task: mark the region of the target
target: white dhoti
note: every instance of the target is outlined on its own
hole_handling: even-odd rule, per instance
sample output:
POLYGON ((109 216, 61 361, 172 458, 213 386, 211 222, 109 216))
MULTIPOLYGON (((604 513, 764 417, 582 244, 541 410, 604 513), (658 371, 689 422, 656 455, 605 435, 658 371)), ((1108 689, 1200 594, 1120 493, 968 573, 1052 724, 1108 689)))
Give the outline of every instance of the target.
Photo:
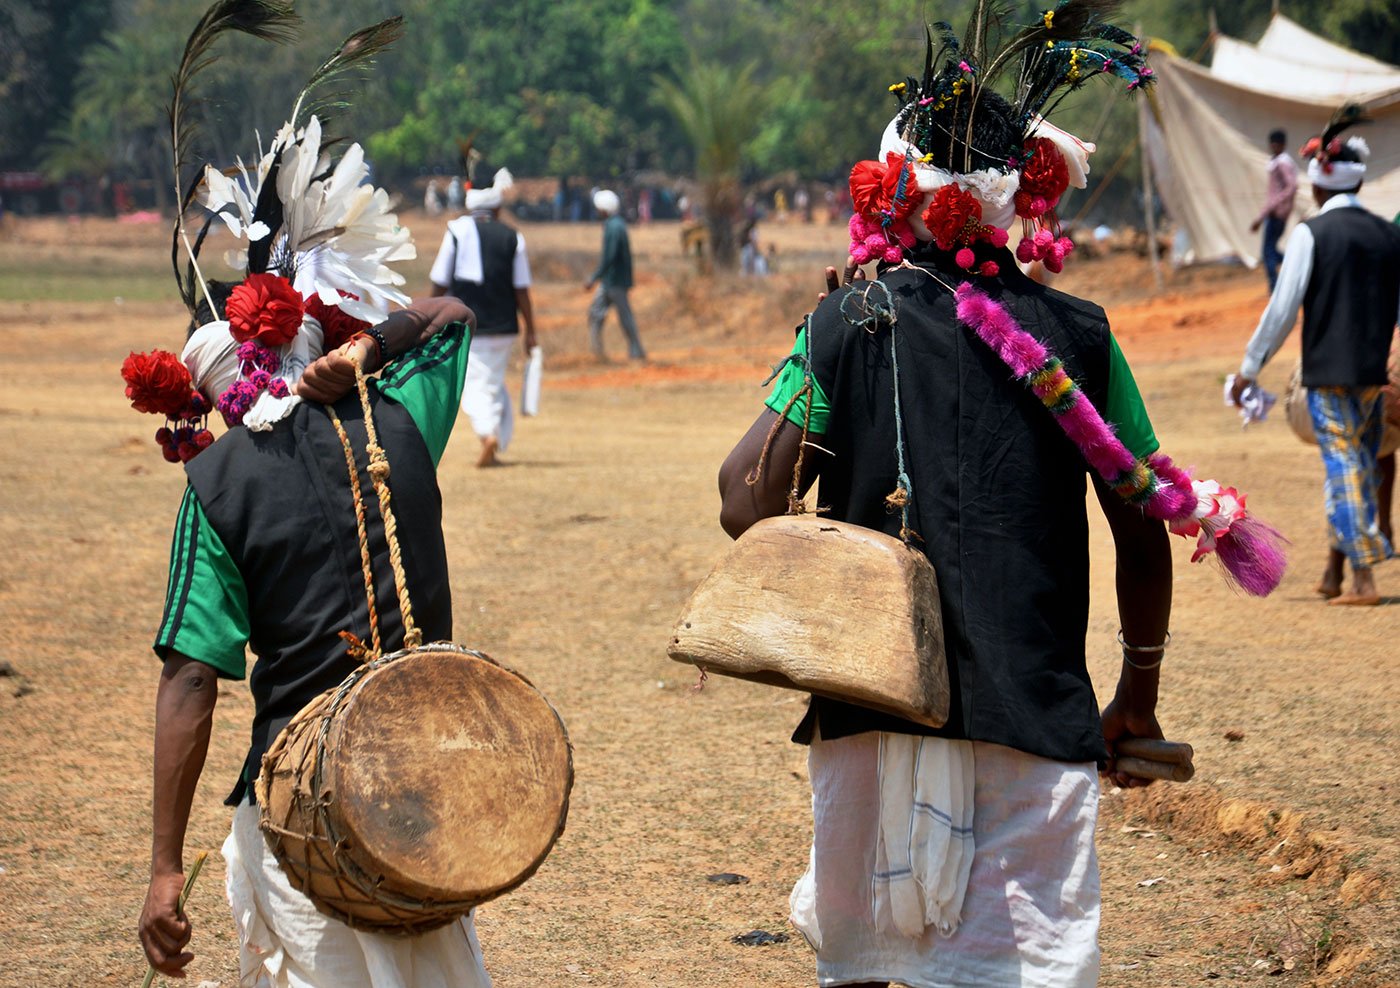
POLYGON ((472 338, 461 403, 462 412, 470 418, 474 433, 481 439, 496 438, 501 452, 507 448, 513 433, 514 417, 510 397, 506 388, 506 373, 510 355, 517 339, 516 335, 486 335, 472 338))
POLYGON ((491 988, 470 916, 420 936, 410 938, 357 931, 320 913, 306 896, 292 888, 259 829, 257 807, 245 802, 236 809, 231 832, 221 849, 227 865, 227 893, 240 937, 240 988, 491 988))
MULTIPOLYGON (((889 787, 882 807, 882 734, 867 733, 814 743, 809 750, 809 772, 813 790, 814 840, 809 869, 792 891, 792 920, 816 951, 819 985, 893 981, 915 988, 984 988, 991 985, 1031 988, 1090 988, 1098 982, 1100 893, 1094 837, 1099 792, 1095 765, 1058 763, 996 745, 973 742, 972 860, 956 929, 946 935, 931 921, 918 936, 907 936, 908 892, 888 883, 901 854, 916 874, 922 869, 920 845, 939 848, 956 864, 956 842, 932 840, 914 792, 940 790, 937 781, 918 780, 907 798, 914 810, 908 841, 891 843, 889 787)), ((921 759, 917 772, 949 764, 946 758, 921 759)), ((943 895, 925 888, 925 909, 943 895)))

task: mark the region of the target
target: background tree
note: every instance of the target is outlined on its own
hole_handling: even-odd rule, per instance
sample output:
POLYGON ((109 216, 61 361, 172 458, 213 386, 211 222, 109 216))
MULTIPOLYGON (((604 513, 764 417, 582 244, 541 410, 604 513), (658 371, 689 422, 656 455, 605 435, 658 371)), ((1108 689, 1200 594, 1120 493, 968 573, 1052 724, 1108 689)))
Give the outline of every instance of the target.
POLYGON ((743 202, 741 178, 746 152, 761 129, 767 94, 755 80, 757 65, 751 62, 736 73, 720 64, 695 61, 679 80, 658 77, 655 81, 663 103, 670 109, 688 137, 695 156, 695 171, 700 187, 701 205, 709 232, 712 255, 718 268, 736 268, 738 256, 735 230, 742 216, 743 202))

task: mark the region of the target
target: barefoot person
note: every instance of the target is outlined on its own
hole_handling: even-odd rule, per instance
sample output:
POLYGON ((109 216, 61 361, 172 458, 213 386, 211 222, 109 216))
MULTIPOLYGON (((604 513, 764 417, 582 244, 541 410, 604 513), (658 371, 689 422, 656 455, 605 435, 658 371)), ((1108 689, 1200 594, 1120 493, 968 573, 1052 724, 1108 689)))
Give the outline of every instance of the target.
MULTIPOLYGON (((1097 981, 1100 896, 1094 837, 1099 794, 1095 763, 1108 766, 1121 739, 1163 737, 1156 714, 1160 668, 1169 639, 1172 569, 1165 518, 1201 526, 1189 478, 1161 454, 1138 390, 1099 307, 1040 286, 1021 274, 1007 246, 1007 227, 1022 219, 1034 230, 1025 247, 1058 271, 1067 250, 1051 210, 1071 181, 1084 184, 1086 148, 1039 117, 1061 87, 1105 68, 1106 54, 1086 62, 1071 44, 1038 76, 1037 89, 1015 107, 985 86, 967 48, 930 52, 928 75, 893 87, 902 107, 885 131, 879 161, 860 162, 852 171, 851 263, 878 262, 878 279, 835 289, 811 315, 761 414, 721 467, 722 525, 735 538, 761 519, 783 513, 808 421, 804 485, 819 477, 822 515, 900 536, 926 553, 937 574, 951 695, 949 720, 937 729, 833 699, 814 696, 793 740, 808 745, 815 828, 809 866, 791 894, 792 920, 815 950, 817 984, 930 988, 1034 985, 1049 988, 1089 986, 1097 981), (1112 699, 1100 712, 1085 664, 1090 575, 1084 478, 1093 466, 1093 487, 1115 540, 1122 663, 1112 699), (1105 463, 1099 443, 1116 450, 1105 463)), ((1113 72, 1137 88, 1151 77, 1133 37, 1113 31, 1113 72)), ((1026 54, 1034 62, 1057 43, 1077 37, 1040 30, 1026 54)), ((1277 581, 1272 573, 1253 588, 1262 593, 1277 581)))
POLYGON ((462 300, 477 314, 478 328, 475 332, 462 405, 481 444, 477 466, 486 467, 497 465, 497 454, 506 450, 513 436, 514 414, 505 381, 509 359, 523 326, 523 344, 526 355, 537 343, 530 290, 531 276, 524 236, 499 219, 504 193, 513 183, 508 170, 498 170, 490 187, 468 189, 465 200, 468 214, 450 222, 430 274, 432 296, 452 295, 462 300))
POLYGON ((1358 107, 1345 107, 1325 131, 1303 149, 1319 214, 1295 228, 1273 295, 1246 349, 1231 395, 1236 402, 1291 332, 1298 310, 1302 308, 1302 384, 1308 388, 1308 405, 1325 469, 1324 498, 1332 551, 1316 591, 1334 605, 1375 605, 1380 599, 1373 567, 1394 555, 1393 545, 1381 529, 1378 508, 1379 469, 1377 461, 1384 424, 1382 390, 1388 383, 1387 360, 1400 302, 1400 229, 1365 209, 1358 197, 1365 177, 1369 147, 1361 137, 1343 138, 1344 129, 1360 120, 1358 107), (1353 580, 1344 586, 1343 561, 1349 561, 1353 580))

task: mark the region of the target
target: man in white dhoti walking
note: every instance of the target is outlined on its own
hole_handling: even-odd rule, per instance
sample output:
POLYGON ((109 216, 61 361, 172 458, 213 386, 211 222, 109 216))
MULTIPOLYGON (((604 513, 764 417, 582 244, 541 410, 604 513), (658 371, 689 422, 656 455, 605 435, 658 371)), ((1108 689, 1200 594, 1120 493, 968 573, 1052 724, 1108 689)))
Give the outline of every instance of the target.
POLYGON ((498 219, 504 192, 513 184, 508 170, 499 170, 490 188, 468 190, 466 196, 467 215, 450 222, 430 274, 432 296, 453 295, 467 304, 479 318, 474 337, 461 406, 481 444, 478 467, 497 466, 497 454, 506 450, 513 435, 514 415, 505 380, 509 359, 523 320, 525 353, 537 344, 530 289, 531 279, 525 237, 498 219))

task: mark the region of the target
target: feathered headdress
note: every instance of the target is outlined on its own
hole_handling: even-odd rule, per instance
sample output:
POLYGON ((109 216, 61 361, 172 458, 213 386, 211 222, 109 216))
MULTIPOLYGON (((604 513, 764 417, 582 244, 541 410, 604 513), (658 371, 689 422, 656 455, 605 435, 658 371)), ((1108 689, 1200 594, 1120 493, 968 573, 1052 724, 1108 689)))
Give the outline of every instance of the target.
POLYGON ((1311 138, 1300 150, 1300 156, 1309 160, 1308 173, 1310 181, 1321 188, 1336 191, 1350 190, 1358 186, 1365 178, 1367 162, 1370 156, 1370 145, 1359 135, 1342 140, 1341 134, 1352 126, 1373 122, 1360 104, 1348 103, 1335 112, 1321 135, 1311 138))
POLYGON ((251 171, 240 161, 226 173, 207 165, 186 186, 184 176, 194 132, 186 117, 195 99, 192 82, 216 57, 212 48, 221 36, 234 31, 278 43, 290 40, 298 21, 291 4, 264 0, 217 0, 194 27, 174 77, 170 116, 175 184, 180 198, 171 254, 181 296, 198 324, 179 357, 165 351, 131 355, 122 367, 128 396, 138 410, 163 414, 168 422, 155 436, 169 461, 187 461, 214 440, 206 425, 209 412, 217 408, 229 424, 267 430, 298 403, 291 390, 310 361, 387 315, 389 303, 408 303, 402 279, 387 263, 416 256, 408 233, 389 210, 388 193, 362 184, 368 172, 359 145, 351 145, 335 164, 321 142, 321 115, 345 105, 346 91, 340 84, 400 37, 402 18, 394 17, 352 34, 319 66, 294 101, 291 116, 251 171), (220 302, 213 297, 197 261, 205 239, 216 218, 246 244, 226 258, 247 276, 220 302), (209 212, 193 241, 186 225, 187 212, 197 200, 209 212), (182 271, 180 249, 188 259, 182 271))
POLYGON ((956 254, 960 266, 989 276, 997 272, 997 263, 977 259, 977 245, 1005 246, 1005 228, 1021 217, 1025 234, 1018 255, 1022 261, 1041 259, 1055 272, 1072 244, 1061 236, 1054 208, 1070 184, 1083 188, 1091 146, 1052 126, 1045 119, 1066 95, 1098 76, 1122 80, 1130 93, 1153 82, 1139 40, 1104 20, 1120 7, 1118 0, 1064 0, 1006 36, 1007 4, 978 0, 962 41, 946 22, 928 29, 923 73, 888 87, 901 104, 882 141, 880 161, 859 163, 852 172, 851 189, 857 215, 852 220, 852 253, 859 262, 878 259, 896 263, 916 240, 930 241, 956 254))

